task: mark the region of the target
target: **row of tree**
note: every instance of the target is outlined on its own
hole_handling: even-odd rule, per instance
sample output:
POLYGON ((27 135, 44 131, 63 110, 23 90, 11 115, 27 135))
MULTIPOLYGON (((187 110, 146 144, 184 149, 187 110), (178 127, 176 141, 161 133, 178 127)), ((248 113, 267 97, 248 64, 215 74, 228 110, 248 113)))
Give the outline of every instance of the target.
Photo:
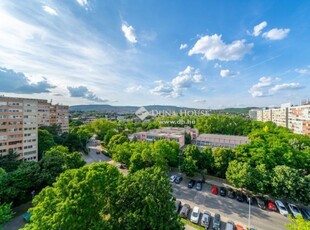
POLYGON ((30 210, 32 214, 30 223, 25 225, 24 230, 40 229, 44 230, 73 229, 126 229, 130 230, 141 229, 185 229, 179 217, 175 211, 175 206, 171 186, 169 182, 167 173, 159 168, 154 167, 143 170, 124 176, 120 173, 116 167, 105 163, 96 163, 78 169, 68 170, 61 175, 54 184, 43 189, 39 195, 37 195, 33 201, 34 207, 30 210))

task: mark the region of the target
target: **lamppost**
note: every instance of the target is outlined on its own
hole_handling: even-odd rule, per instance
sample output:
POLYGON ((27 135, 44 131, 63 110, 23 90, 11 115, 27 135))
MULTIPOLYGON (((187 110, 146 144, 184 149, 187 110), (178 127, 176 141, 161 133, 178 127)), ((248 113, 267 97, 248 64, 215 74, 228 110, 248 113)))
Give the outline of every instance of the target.
POLYGON ((248 224, 248 229, 250 230, 251 228, 250 220, 251 208, 251 197, 248 198, 249 206, 249 211, 248 224))

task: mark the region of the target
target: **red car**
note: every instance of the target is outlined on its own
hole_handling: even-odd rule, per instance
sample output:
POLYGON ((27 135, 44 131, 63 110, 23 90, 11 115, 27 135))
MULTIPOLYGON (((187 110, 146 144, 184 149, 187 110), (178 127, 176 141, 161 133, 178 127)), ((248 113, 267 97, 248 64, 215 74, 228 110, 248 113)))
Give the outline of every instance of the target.
POLYGON ((270 201, 267 201, 267 206, 268 210, 273 211, 277 211, 277 208, 274 202, 270 201))
POLYGON ((244 230, 244 227, 240 224, 236 224, 236 230, 244 230))
POLYGON ((218 190, 217 186, 213 185, 211 189, 211 193, 215 195, 218 195, 218 190))

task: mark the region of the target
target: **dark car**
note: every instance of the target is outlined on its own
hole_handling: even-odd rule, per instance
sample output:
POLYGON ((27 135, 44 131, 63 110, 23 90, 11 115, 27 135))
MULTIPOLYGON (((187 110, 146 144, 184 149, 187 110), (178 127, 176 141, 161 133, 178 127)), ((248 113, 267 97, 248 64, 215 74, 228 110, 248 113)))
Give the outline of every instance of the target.
POLYGON ((300 208, 301 213, 304 219, 309 220, 310 220, 310 209, 302 208, 300 208))
POLYGON ((196 185, 195 189, 196 187, 196 190, 201 191, 202 189, 202 181, 197 181, 196 185))
POLYGON ((181 176, 176 176, 175 180, 173 181, 177 184, 180 184, 183 179, 181 176))
POLYGON ((220 195, 224 197, 226 196, 227 191, 225 187, 220 187, 220 195))
POLYGON ((181 206, 181 201, 177 200, 175 202, 175 213, 179 213, 178 212, 181 206))
POLYGON ((191 179, 188 184, 188 188, 193 188, 196 182, 195 180, 191 179))
POLYGON ((221 225, 221 221, 220 214, 215 214, 213 222, 213 226, 212 226, 214 230, 219 230, 221 225))
POLYGON ((244 202, 244 196, 241 192, 237 192, 236 195, 236 197, 237 201, 242 202, 244 202))
POLYGON ((188 204, 184 204, 182 208, 181 207, 180 216, 183 218, 188 218, 188 215, 190 210, 190 206, 188 204))
POLYGON ((263 198, 259 197, 255 197, 254 199, 255 199, 258 206, 260 208, 264 210, 266 210, 266 204, 263 198))
POLYGON ((233 189, 229 188, 227 191, 227 196, 232 199, 235 199, 236 197, 236 193, 233 189))

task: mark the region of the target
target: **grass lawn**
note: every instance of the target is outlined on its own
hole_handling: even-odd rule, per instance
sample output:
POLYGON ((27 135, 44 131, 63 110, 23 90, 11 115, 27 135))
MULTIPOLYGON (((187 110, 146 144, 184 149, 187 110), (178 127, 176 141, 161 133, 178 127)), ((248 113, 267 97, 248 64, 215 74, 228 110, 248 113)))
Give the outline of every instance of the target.
POLYGON ((195 228, 196 229, 201 230, 205 230, 205 228, 196 224, 195 224, 188 220, 183 218, 181 218, 182 223, 185 223, 183 224, 188 225, 195 228))

